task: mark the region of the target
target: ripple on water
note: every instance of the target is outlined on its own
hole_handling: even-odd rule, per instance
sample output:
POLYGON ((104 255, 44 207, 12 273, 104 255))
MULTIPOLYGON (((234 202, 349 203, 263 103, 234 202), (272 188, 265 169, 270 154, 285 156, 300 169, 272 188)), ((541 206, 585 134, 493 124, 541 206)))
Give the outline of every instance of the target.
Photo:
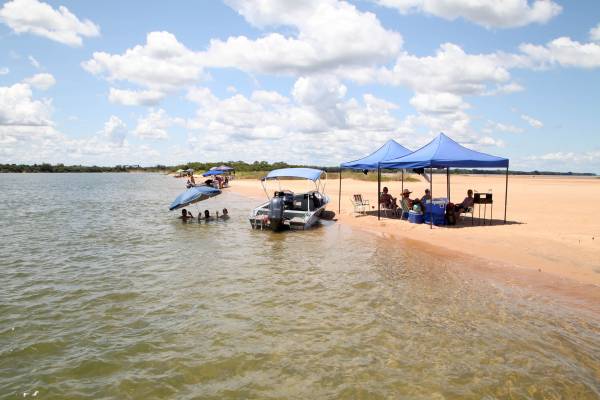
POLYGON ((165 207, 181 189, 181 181, 160 175, 97 174, 41 175, 0 175, 0 247, 3 282, 0 291, 0 395, 9 398, 38 390, 40 398, 215 398, 397 398, 428 399, 537 398, 591 399, 600 398, 600 322, 540 295, 488 282, 460 272, 452 263, 333 223, 311 231, 278 234, 250 231, 246 217, 252 202, 229 193, 202 203, 199 209, 229 207, 232 217, 227 223, 181 223, 165 207), (18 198, 36 198, 29 204, 19 204, 18 198))

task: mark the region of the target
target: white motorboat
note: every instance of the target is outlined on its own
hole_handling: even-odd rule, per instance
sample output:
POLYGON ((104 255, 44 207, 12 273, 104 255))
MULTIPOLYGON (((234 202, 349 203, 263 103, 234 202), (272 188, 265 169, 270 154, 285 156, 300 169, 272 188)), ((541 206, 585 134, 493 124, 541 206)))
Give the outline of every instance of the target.
POLYGON ((270 229, 274 231, 284 229, 307 229, 313 226, 319 219, 329 201, 329 197, 324 194, 326 179, 326 172, 317 169, 305 168, 285 168, 272 171, 266 176, 261 179, 261 183, 267 195, 268 201, 260 205, 251 211, 249 219, 253 229, 270 229), (305 192, 295 193, 289 190, 282 190, 281 186, 275 191, 273 197, 269 196, 267 189, 268 182, 276 180, 280 184, 280 179, 304 179, 312 181, 316 189, 305 192), (324 174, 325 180, 320 180, 324 174))

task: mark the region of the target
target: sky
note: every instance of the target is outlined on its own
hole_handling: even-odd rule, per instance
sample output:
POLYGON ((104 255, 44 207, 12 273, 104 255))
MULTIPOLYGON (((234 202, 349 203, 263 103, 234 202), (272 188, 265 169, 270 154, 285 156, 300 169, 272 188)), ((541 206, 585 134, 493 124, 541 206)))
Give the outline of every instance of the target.
POLYGON ((600 173, 600 3, 596 0, 368 0, 352 1, 324 0, 126 1, 64 1, 12 0, 0 5, 0 163, 54 163, 96 165, 137 164, 179 164, 193 161, 260 160, 332 166, 367 155, 390 138, 415 151, 441 132, 470 148, 509 158, 511 169, 567 171, 600 173))

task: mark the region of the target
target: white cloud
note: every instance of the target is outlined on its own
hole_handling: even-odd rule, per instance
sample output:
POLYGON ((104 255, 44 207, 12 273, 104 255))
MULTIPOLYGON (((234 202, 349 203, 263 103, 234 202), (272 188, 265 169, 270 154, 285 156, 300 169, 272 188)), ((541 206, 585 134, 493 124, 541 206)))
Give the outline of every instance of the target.
POLYGON ((525 121, 532 127, 538 129, 542 128, 543 127, 543 123, 540 121, 530 116, 524 114, 520 117, 525 121))
POLYGON ((105 123, 103 128, 100 132, 101 135, 107 138, 111 142, 123 146, 127 131, 126 129, 126 125, 121 119, 116 116, 112 115, 105 123))
POLYGON ((184 122, 179 119, 175 119, 168 116, 164 109, 153 110, 151 109, 146 116, 138 119, 136 127, 133 132, 138 138, 147 139, 160 140, 169 138, 168 128, 175 124, 181 124, 184 122))
POLYGON ((139 90, 141 91, 123 90, 110 88, 109 97, 109 102, 130 106, 146 106, 158 104, 166 95, 166 93, 155 90, 139 90))
POLYGON ((268 104, 284 104, 289 102, 289 99, 275 91, 256 90, 252 93, 251 97, 252 101, 259 103, 268 104))
POLYGON ((57 139, 61 135, 55 130, 52 118, 52 105, 50 99, 34 99, 30 84, 24 83, 17 83, 11 86, 0 87, 0 158, 6 162, 12 162, 16 159, 14 153, 18 150, 24 155, 43 151, 44 145, 57 139))
POLYGON ((600 22, 598 25, 590 30, 590 39, 591 41, 600 42, 600 22))
POLYGON ((342 127, 346 124, 342 101, 346 94, 347 89, 337 78, 330 76, 310 76, 308 77, 300 77, 295 83, 292 92, 294 98, 298 104, 302 105, 311 111, 314 115, 318 116, 330 126, 342 127))
POLYGON ((549 0, 534 0, 530 6, 529 0, 506 0, 500 1, 478 0, 375 0, 381 5, 397 9, 402 13, 417 11, 423 12, 450 20, 461 18, 465 19, 488 28, 510 28, 523 26, 533 23, 546 23, 562 11, 562 7, 553 1, 549 0))
POLYGON ((165 94, 169 92, 185 87, 197 81, 201 76, 202 69, 199 55, 188 49, 178 41, 173 34, 166 32, 152 32, 147 35, 146 44, 136 46, 127 50, 121 55, 116 54, 112 55, 105 52, 94 52, 92 59, 82 63, 83 68, 94 75, 101 76, 111 82, 121 81, 132 83, 147 90, 137 93, 122 90, 117 92, 111 91, 113 101, 135 104, 153 104, 159 97, 158 92, 165 94))
POLYGON ((470 107, 466 104, 460 96, 450 93, 418 93, 410 101, 411 105, 420 112, 437 114, 440 113, 453 113, 470 107))
POLYGON ((41 68, 41 65, 37 59, 31 55, 30 56, 29 54, 28 59, 30 63, 34 68, 39 69, 41 68))
POLYGON ((484 93, 483 94, 483 95, 490 96, 501 94, 510 94, 520 92, 526 89, 518 83, 512 82, 505 85, 499 84, 495 86, 497 87, 484 93))
POLYGON ((26 83, 18 83, 8 87, 0 87, 0 126, 49 126, 53 125, 51 118, 52 109, 50 100, 37 100, 33 99, 32 91, 30 85, 26 83))
POLYGON ((518 133, 522 133, 524 129, 509 124, 505 124, 488 120, 484 129, 483 128, 483 132, 488 133, 496 132, 513 133, 517 134, 518 133))
POLYGON ((596 68, 600 68, 600 43, 581 43, 573 40, 567 37, 561 37, 551 41, 545 45, 537 45, 526 43, 519 46, 519 48, 527 57, 521 62, 526 66, 537 68, 543 68, 557 65, 565 67, 596 68))
POLYGON ((270 33, 257 39, 250 39, 244 36, 231 37, 226 40, 212 40, 210 46, 205 55, 205 61, 209 67, 234 67, 247 71, 267 73, 281 73, 298 75, 327 70, 344 65, 373 65, 377 62, 385 61, 396 55, 402 46, 402 38, 400 34, 385 29, 374 14, 360 11, 353 5, 346 2, 331 0, 321 1, 285 2, 270 0, 253 0, 251 1, 228 1, 229 5, 238 11, 250 23, 261 28, 268 26, 289 26, 298 31, 296 35, 287 37, 279 33, 270 33))
POLYGON ((31 77, 25 79, 24 82, 39 90, 46 90, 53 86, 56 82, 55 78, 51 74, 47 73, 40 73, 34 75, 31 77))
POLYGON ((10 27, 16 34, 29 33, 47 38, 51 40, 71 46, 82 46, 82 37, 94 37, 99 36, 100 32, 99 27, 91 21, 86 19, 81 21, 64 6, 59 6, 57 10, 53 9, 49 4, 35 0, 13 0, 4 4, 0 11, 0 20, 10 27))
POLYGON ((480 146, 487 147, 493 146, 494 147, 504 147, 505 145, 503 141, 498 139, 495 139, 491 137, 487 136, 479 138, 476 142, 476 144, 480 146))
POLYGON ((372 143, 382 143, 391 137, 408 138, 409 132, 414 138, 415 132, 403 130, 402 123, 391 113, 398 105, 366 93, 361 100, 346 97, 346 90, 340 82, 329 76, 312 76, 299 78, 293 88, 290 98, 280 95, 283 99, 276 101, 263 101, 264 92, 256 91, 248 97, 238 94, 222 99, 218 98, 206 88, 195 88, 189 91, 188 98, 198 104, 196 116, 188 121, 187 127, 190 131, 189 140, 195 153, 201 152, 207 159, 220 159, 225 148, 228 156, 237 159, 251 160, 257 157, 274 161, 281 160, 281 154, 267 149, 286 148, 286 161, 331 165, 372 151, 372 143))
POLYGON ((597 172, 600 168, 600 150, 597 149, 593 150, 580 152, 568 151, 551 152, 539 155, 534 155, 524 158, 523 164, 529 168, 542 169, 548 169, 566 171, 588 171, 597 172))
POLYGON ((496 53, 486 54, 467 54, 460 46, 450 43, 443 43, 434 56, 417 57, 404 52, 398 57, 392 70, 384 69, 372 71, 376 75, 373 79, 386 83, 407 86, 418 92, 446 92, 458 94, 481 94, 485 92, 487 83, 504 84, 510 80, 510 73, 503 65, 504 61, 502 56, 496 53))
POLYGON ((9 68, 5 67, 1 67, 3 68, 0 68, 0 75, 5 75, 10 73, 10 72, 9 68))

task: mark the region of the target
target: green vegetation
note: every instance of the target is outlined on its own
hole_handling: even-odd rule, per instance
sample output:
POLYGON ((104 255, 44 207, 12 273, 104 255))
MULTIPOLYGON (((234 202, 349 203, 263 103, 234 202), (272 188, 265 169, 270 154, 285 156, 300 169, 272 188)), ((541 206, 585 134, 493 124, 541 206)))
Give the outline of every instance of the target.
MULTIPOLYGON (((137 165, 91 166, 55 164, 46 163, 29 165, 25 164, 0 164, 0 173, 84 173, 91 172, 95 173, 106 172, 149 172, 172 173, 179 169, 187 169, 191 168, 198 172, 203 172, 215 166, 226 165, 233 167, 238 178, 243 179, 258 179, 274 169, 293 167, 309 167, 322 169, 328 172, 330 179, 337 179, 339 168, 288 164, 284 162, 269 163, 264 161, 256 161, 252 163, 248 163, 241 161, 222 161, 209 163, 193 162, 172 166, 159 165, 144 167, 137 165)), ((510 170, 509 175, 548 175, 571 176, 596 176, 592 173, 585 173, 541 171, 516 171, 510 170)), ((377 181, 377 171, 371 171, 366 175, 359 171, 343 170, 343 177, 360 180, 377 181)), ((505 174, 506 170, 502 169, 496 170, 468 169, 451 169, 450 174, 505 174)), ((400 180, 400 173, 392 170, 382 170, 382 181, 389 181, 400 180)), ((419 181, 418 175, 405 173, 405 182, 419 181)), ((434 169, 433 174, 446 174, 446 169, 434 169)))
POLYGON ((76 165, 66 166, 63 164, 56 164, 54 165, 47 163, 29 165, 23 164, 0 164, 0 173, 83 173, 116 172, 133 172, 137 171, 144 172, 164 172, 168 170, 168 167, 160 165, 149 167, 141 167, 138 165, 118 165, 110 167, 102 166, 88 166, 76 165))

